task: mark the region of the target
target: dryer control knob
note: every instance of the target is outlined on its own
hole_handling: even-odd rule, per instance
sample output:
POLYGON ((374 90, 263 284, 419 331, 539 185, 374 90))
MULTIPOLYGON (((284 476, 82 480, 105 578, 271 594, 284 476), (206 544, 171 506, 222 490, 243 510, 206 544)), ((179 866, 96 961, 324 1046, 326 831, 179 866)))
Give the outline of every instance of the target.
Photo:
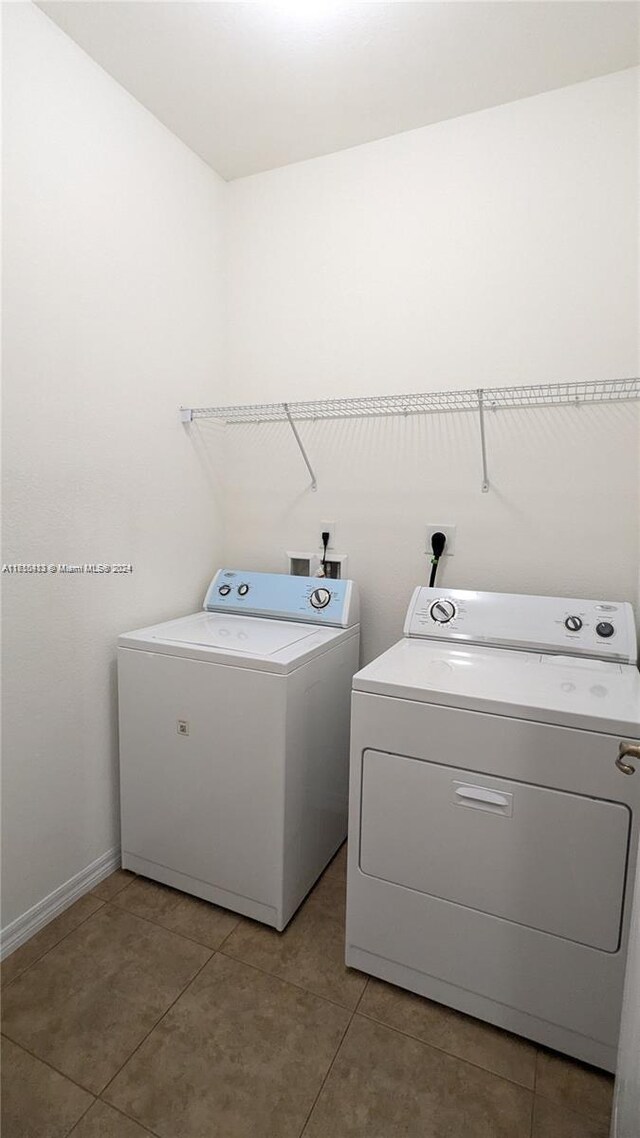
POLYGON ((579 616, 571 615, 566 618, 564 623, 567 630, 575 632, 580 631, 583 625, 582 619, 579 616))
POLYGON ((231 586, 227 584, 223 584, 223 585, 219 587, 218 591, 221 596, 227 596, 231 590, 231 586))
POLYGON ((246 596, 249 591, 249 584, 243 583, 239 585, 237 592, 241 596, 246 596))
POLYGON ((448 600, 438 600, 433 603, 430 610, 431 619, 439 623, 447 623, 454 617, 456 612, 454 604, 448 600))
POLYGON ((321 609, 327 606, 331 598, 331 594, 329 590, 325 588, 317 588, 311 593, 310 602, 313 607, 317 609, 321 609))
POLYGON ((613 635, 615 630, 613 625, 609 622, 599 622, 596 627, 596 631, 597 635, 604 638, 608 638, 613 635))

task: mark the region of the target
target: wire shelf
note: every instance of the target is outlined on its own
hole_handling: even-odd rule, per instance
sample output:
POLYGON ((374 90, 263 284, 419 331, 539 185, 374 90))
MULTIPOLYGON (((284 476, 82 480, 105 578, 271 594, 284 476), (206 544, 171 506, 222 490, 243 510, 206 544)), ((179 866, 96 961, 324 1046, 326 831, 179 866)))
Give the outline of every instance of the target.
POLYGON ((285 421, 290 419, 307 420, 392 416, 465 411, 494 410, 530 407, 605 402, 640 399, 640 377, 611 380, 485 388, 395 395, 226 406, 181 409, 183 419, 215 418, 231 424, 285 421))
POLYGON ((194 419, 214 418, 229 424, 245 424, 284 421, 288 422, 311 479, 311 490, 317 490, 317 479, 304 444, 294 420, 320 420, 412 415, 449 412, 478 412, 482 475, 481 490, 488 493, 490 486, 487 464, 487 445, 484 416, 488 410, 496 411, 505 409, 607 402, 640 399, 640 378, 625 378, 612 380, 486 388, 397 395, 198 408, 181 408, 181 420, 187 424, 194 419))

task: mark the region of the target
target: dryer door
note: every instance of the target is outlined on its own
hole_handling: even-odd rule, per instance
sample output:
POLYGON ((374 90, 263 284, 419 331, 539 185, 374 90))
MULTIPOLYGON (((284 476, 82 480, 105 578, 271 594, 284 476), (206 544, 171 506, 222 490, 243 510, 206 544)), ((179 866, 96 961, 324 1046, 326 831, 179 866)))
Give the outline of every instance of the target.
POLYGON ((363 755, 360 867, 363 873, 496 917, 612 953, 619 948, 630 817, 625 805, 535 785, 482 775, 472 771, 368 749, 363 755))

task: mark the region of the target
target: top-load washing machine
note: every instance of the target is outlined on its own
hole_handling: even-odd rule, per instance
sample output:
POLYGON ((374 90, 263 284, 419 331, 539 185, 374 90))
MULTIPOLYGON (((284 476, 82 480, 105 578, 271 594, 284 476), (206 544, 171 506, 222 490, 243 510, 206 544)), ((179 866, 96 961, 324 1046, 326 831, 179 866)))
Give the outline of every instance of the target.
POLYGON ((346 960, 350 965, 601 1067, 614 1070, 640 813, 640 679, 636 666, 636 638, 631 607, 625 603, 456 591, 425 588, 415 590, 406 618, 405 638, 357 674, 353 685, 346 960))
POLYGON ((125 634, 118 641, 122 858, 123 867, 282 929, 346 836, 350 690, 359 655, 358 594, 354 582, 226 570, 218 571, 207 592, 202 612, 125 634))

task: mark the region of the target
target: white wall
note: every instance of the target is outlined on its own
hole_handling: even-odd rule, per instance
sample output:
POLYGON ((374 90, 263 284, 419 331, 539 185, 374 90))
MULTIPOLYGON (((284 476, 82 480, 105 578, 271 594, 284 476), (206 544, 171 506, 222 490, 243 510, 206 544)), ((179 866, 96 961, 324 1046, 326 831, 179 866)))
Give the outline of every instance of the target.
POLYGON ((477 423, 470 415, 301 425, 319 475, 316 496, 285 424, 227 429, 203 420, 186 430, 177 423, 176 405, 402 391, 637 374, 636 79, 629 71, 226 186, 31 5, 5 5, 5 519, 4 562, 132 561, 132 576, 4 576, 4 927, 117 843, 114 640, 120 631, 196 608, 211 570, 222 562, 281 570, 285 549, 313 545, 321 519, 333 518, 363 596, 364 652, 367 659, 397 638, 410 591, 427 569, 421 549, 426 521, 458 523, 458 551, 441 578, 449 585, 632 598, 637 581, 638 517, 637 412, 628 405, 502 413, 487 417, 491 494, 481 495, 477 423))
POLYGON ((3 927, 118 843, 114 643, 118 632, 199 607, 207 579, 220 562, 221 528, 210 471, 178 422, 177 405, 191 398, 207 402, 221 365, 221 180, 111 79, 37 9, 28 4, 5 4, 4 364, 5 562, 133 562, 132 576, 4 576, 4 619, 3 927))
MULTIPOLYGON (((230 338, 226 402, 245 402, 638 375, 637 132, 637 68, 236 182, 229 185, 230 338)), ((466 415, 399 420, 302 424, 301 431, 318 472, 319 493, 310 493, 304 467, 285 425, 228 428, 226 472, 227 561, 256 568, 282 568, 283 550, 314 545, 321 519, 336 519, 339 547, 350 555, 349 570, 363 589, 364 658, 383 650, 398 636, 411 588, 425 576, 424 523, 457 523, 457 554, 444 565, 442 581, 450 586, 636 599, 638 535, 638 453, 636 405, 502 412, 487 417, 491 493, 481 494, 477 421, 466 415)), ((204 424, 191 428, 202 437, 210 428, 204 424)))

